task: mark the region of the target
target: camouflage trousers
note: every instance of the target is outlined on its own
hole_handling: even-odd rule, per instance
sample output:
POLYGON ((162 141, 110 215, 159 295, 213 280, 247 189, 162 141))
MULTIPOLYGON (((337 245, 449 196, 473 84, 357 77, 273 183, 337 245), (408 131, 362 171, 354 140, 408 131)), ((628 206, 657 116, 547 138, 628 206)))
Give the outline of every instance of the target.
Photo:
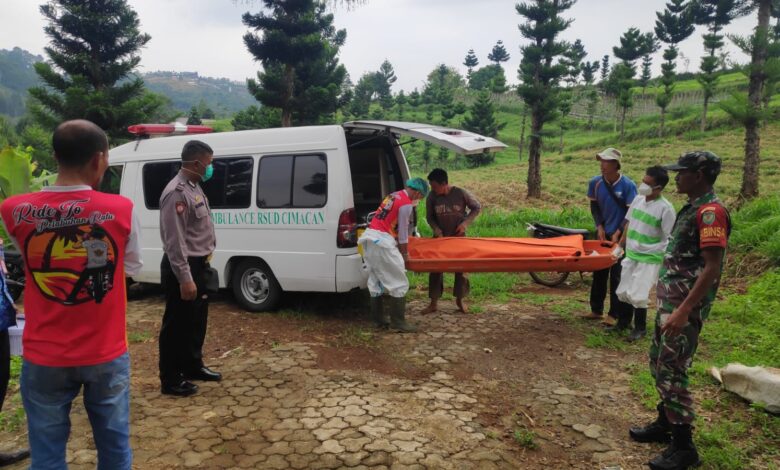
POLYGON ((656 388, 663 402, 669 422, 673 424, 690 424, 694 421, 693 399, 689 389, 689 379, 688 372, 698 345, 698 340, 702 325, 702 321, 694 311, 690 316, 689 322, 678 336, 671 338, 661 334, 661 317, 671 313, 672 308, 667 311, 659 309, 656 316, 654 334, 649 353, 649 361, 650 371, 655 381, 656 388))

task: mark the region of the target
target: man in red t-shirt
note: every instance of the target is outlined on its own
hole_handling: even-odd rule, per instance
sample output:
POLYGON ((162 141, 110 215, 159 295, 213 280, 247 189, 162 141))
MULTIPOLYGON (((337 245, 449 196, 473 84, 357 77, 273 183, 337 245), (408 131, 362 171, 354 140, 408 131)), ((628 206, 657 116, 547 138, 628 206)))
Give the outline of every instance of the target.
POLYGON ((65 452, 70 429, 69 414, 72 402, 83 386, 84 402, 93 430, 99 468, 129 470, 133 461, 129 441, 129 403, 130 369, 126 335, 126 306, 125 275, 135 275, 141 268, 138 224, 131 201, 121 196, 96 191, 108 164, 108 141, 104 132, 93 123, 83 120, 64 121, 53 133, 52 143, 59 170, 55 184, 39 192, 10 197, 0 207, 3 223, 24 257, 27 282, 24 297, 26 321, 23 336, 24 357, 20 383, 23 402, 27 416, 32 468, 65 468, 65 452))

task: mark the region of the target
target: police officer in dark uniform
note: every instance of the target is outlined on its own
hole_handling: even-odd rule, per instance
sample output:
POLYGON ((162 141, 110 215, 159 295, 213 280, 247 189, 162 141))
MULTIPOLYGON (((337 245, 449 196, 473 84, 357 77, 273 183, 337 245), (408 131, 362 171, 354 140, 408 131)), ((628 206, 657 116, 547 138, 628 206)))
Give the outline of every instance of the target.
POLYGON ((167 185, 160 198, 160 229, 164 252, 161 268, 162 282, 166 298, 166 306, 159 338, 161 391, 164 395, 187 396, 196 393, 198 387, 190 380, 221 381, 221 375, 203 365, 202 350, 207 327, 208 305, 208 294, 206 290, 206 276, 210 258, 216 246, 215 234, 207 198, 198 182, 209 180, 213 173, 212 160, 214 151, 202 141, 192 140, 183 145, 181 170, 167 185))

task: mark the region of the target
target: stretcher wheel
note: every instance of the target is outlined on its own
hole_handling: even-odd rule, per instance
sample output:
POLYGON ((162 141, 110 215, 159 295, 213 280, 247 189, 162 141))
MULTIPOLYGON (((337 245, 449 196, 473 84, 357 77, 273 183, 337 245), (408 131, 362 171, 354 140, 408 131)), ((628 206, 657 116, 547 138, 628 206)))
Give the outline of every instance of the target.
POLYGON ((565 282, 568 277, 570 273, 568 272, 529 272, 530 275, 535 282, 542 285, 550 287, 555 287, 560 285, 565 282))

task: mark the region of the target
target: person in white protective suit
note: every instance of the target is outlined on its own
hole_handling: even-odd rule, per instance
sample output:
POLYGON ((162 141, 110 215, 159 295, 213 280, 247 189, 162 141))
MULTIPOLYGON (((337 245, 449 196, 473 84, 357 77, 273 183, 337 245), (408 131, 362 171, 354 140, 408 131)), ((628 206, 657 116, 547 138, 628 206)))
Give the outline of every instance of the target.
POLYGON ((667 172, 661 165, 648 168, 638 189, 638 195, 631 204, 624 223, 627 227, 623 231, 620 243, 625 247, 626 255, 622 263, 622 277, 616 293, 621 301, 634 307, 624 318, 620 318, 612 330, 621 331, 630 328, 633 316, 634 328, 627 340, 634 341, 646 336, 646 322, 650 291, 656 284, 668 241, 674 225, 676 216, 675 211, 671 203, 660 194, 670 179, 667 172))
POLYGON ((367 229, 358 241, 362 246, 368 274, 368 287, 371 299, 370 303, 371 319, 378 328, 388 328, 401 332, 414 332, 417 328, 405 322, 405 296, 409 289, 405 266, 408 259, 407 247, 410 223, 417 201, 427 196, 429 189, 427 182, 420 177, 407 180, 405 189, 390 194, 383 201, 375 213, 367 229), (390 321, 388 322, 383 312, 383 294, 389 295, 390 321))

